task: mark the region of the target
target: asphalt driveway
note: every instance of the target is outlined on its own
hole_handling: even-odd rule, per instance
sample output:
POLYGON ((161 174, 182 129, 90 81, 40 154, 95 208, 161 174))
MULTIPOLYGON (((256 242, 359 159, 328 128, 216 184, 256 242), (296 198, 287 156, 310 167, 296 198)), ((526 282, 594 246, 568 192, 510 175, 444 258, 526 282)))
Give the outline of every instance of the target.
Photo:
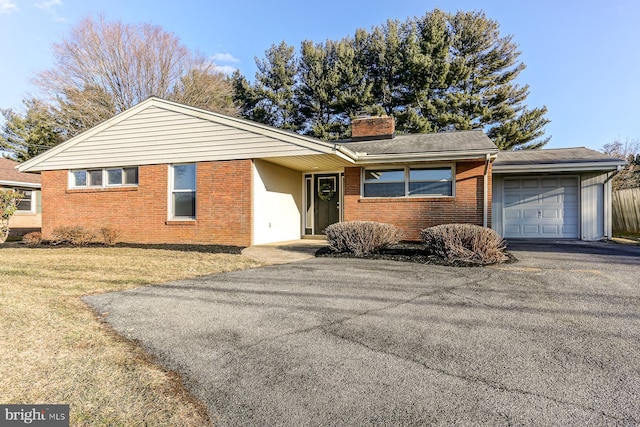
POLYGON ((640 248, 606 244, 517 244, 510 247, 521 262, 489 268, 454 268, 395 262, 321 258, 199 278, 84 298, 122 335, 137 340, 168 368, 181 373, 188 387, 205 402, 216 425, 418 425, 433 424, 640 425, 640 248))

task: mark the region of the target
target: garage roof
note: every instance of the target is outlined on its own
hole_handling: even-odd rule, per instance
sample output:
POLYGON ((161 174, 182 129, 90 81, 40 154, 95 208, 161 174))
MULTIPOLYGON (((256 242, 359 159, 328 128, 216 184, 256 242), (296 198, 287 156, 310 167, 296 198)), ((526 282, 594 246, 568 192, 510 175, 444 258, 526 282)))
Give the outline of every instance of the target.
POLYGON ((540 172, 587 171, 591 170, 608 171, 615 170, 620 166, 626 165, 626 161, 583 147, 533 150, 509 151, 501 151, 493 164, 493 173, 525 172, 540 172))

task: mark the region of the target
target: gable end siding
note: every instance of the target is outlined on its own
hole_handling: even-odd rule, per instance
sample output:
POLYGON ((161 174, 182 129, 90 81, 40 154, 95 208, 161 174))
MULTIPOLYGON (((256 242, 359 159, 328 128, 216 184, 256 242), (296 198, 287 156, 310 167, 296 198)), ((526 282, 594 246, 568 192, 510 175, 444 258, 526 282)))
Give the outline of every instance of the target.
POLYGON ((43 191, 42 198, 43 220, 42 226, 43 238, 48 239, 55 228, 60 226, 79 225, 94 229, 108 226, 119 230, 118 241, 136 243, 203 244, 216 244, 242 246, 250 246, 252 241, 251 189, 252 163, 250 160, 207 162, 197 163, 196 200, 196 221, 168 221, 168 164, 139 166, 139 187, 68 190, 68 170, 42 172, 43 191))
POLYGON ((320 154, 315 150, 256 133, 158 107, 152 106, 70 146, 38 165, 39 170, 155 164, 203 161, 248 159, 252 158, 320 154))

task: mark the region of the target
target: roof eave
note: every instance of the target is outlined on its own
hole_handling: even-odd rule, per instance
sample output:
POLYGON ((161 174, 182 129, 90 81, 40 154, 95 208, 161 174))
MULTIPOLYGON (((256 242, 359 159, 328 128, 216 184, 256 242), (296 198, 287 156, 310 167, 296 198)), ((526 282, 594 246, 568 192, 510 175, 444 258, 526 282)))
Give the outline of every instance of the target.
POLYGON ((625 164, 620 162, 584 162, 580 163, 566 163, 544 164, 529 164, 507 165, 494 165, 492 169, 494 173, 502 174, 513 173, 536 172, 563 172, 596 171, 612 171, 625 164))
POLYGON ((24 182, 20 181, 14 181, 0 180, 0 185, 9 186, 23 187, 36 188, 41 188, 41 184, 37 183, 24 182))
POLYGON ((454 160, 477 159, 486 159, 487 155, 492 157, 498 153, 498 149, 482 150, 449 151, 445 152, 411 153, 409 154, 387 154, 369 155, 365 153, 358 153, 357 164, 371 164, 403 162, 431 161, 438 160, 454 160))

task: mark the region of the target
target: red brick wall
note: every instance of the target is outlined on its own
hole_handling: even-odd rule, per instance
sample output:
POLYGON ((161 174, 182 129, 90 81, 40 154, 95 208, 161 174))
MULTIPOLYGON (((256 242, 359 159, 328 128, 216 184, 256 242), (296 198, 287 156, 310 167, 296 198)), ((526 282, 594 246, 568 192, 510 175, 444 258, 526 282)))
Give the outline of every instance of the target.
MULTIPOLYGON (((431 226, 448 223, 468 223, 483 225, 483 195, 484 187, 483 183, 484 161, 464 161, 456 163, 456 170, 455 197, 434 197, 428 198, 418 197, 396 198, 360 198, 360 182, 361 176, 359 167, 345 168, 344 221, 360 220, 375 221, 391 223, 399 227, 404 231, 407 240, 420 240, 420 230, 431 226)), ((488 171, 489 180, 488 185, 488 204, 491 205, 491 165, 488 171)), ((490 207, 488 217, 488 224, 491 225, 490 207)))
POLYGON ((390 137, 394 134, 395 128, 395 122, 393 117, 384 116, 382 117, 369 117, 352 120, 352 138, 355 139, 371 137, 390 137))
POLYGON ((119 241, 141 243, 225 244, 229 245, 248 246, 252 243, 252 164, 250 160, 203 162, 197 163, 196 204, 196 221, 168 221, 168 164, 139 166, 139 186, 130 188, 80 189, 68 189, 68 170, 42 172, 42 183, 43 237, 48 238, 55 227, 66 225, 80 225, 93 228, 108 226, 118 229, 120 233, 119 241))

